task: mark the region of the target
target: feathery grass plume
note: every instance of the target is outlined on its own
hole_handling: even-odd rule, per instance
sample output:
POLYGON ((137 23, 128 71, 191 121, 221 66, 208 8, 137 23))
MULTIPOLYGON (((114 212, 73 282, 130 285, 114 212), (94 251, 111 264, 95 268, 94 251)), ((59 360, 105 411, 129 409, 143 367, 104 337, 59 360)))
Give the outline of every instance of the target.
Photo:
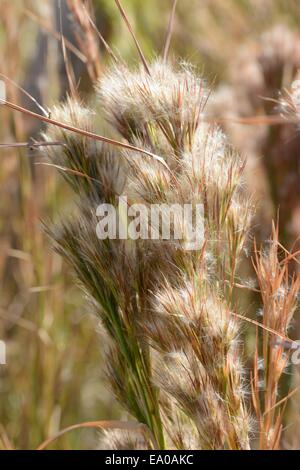
MULTIPOLYGON (((53 126, 49 126, 46 133, 43 134, 44 140, 48 142, 54 141, 61 142, 64 147, 63 153, 59 147, 47 147, 45 151, 53 163, 62 167, 61 172, 63 176, 73 188, 75 192, 83 192, 89 198, 101 201, 114 202, 116 196, 121 195, 125 184, 125 160, 115 155, 111 148, 100 142, 96 142, 83 136, 78 136, 71 132, 53 126), (100 160, 98 157, 99 153, 103 156, 100 160)), ((86 107, 81 103, 70 98, 65 103, 52 109, 51 114, 54 119, 65 124, 70 124, 86 131, 92 132, 95 127, 93 123, 95 113, 86 107)))
MULTIPOLYGON (((130 141, 135 138, 140 137, 146 142, 159 148, 167 144, 168 151, 173 150, 174 154, 190 147, 208 96, 207 89, 203 80, 196 75, 191 67, 184 65, 177 71, 169 65, 156 60, 151 66, 149 75, 142 67, 134 72, 116 67, 102 77, 99 82, 98 90, 100 100, 106 111, 109 120, 122 136, 130 141)), ((169 164, 167 155, 164 156, 169 164)))
MULTIPOLYGON (((80 199, 76 217, 64 222, 52 232, 59 253, 66 257, 74 268, 85 291, 93 300, 110 340, 110 349, 107 355, 107 362, 114 391, 126 409, 141 422, 147 424, 154 434, 160 447, 164 447, 162 432, 156 393, 150 381, 151 374, 147 349, 139 344, 138 335, 135 318, 139 308, 134 287, 137 267, 134 251, 125 240, 107 240, 101 241, 97 238, 96 229, 98 221, 96 217, 96 207, 103 202, 117 205, 119 196, 122 192, 126 173, 126 166, 121 155, 116 154, 105 145, 97 145, 92 141, 62 130, 50 128, 45 135, 46 140, 54 138, 64 142, 63 151, 48 147, 46 151, 50 159, 56 164, 61 165, 63 174, 80 199), (65 170, 70 168, 76 172, 72 173, 65 170)), ((54 114, 64 122, 71 122, 84 129, 90 129, 92 125, 92 115, 78 103, 69 100, 66 104, 54 109, 54 114)))
POLYGON ((190 417, 194 424, 198 435, 197 446, 201 443, 201 449, 220 449, 224 447, 226 440, 226 423, 222 414, 222 407, 219 402, 219 398, 204 368, 201 363, 191 350, 185 348, 184 350, 175 352, 162 356, 162 362, 156 364, 156 369, 154 377, 156 385, 167 394, 174 398, 185 414, 190 417))
MULTIPOLYGON (((201 202, 205 204, 209 235, 206 245, 211 245, 223 276, 229 269, 231 282, 234 277, 237 259, 243 244, 249 221, 250 205, 243 201, 245 210, 239 213, 236 208, 242 198, 240 187, 242 163, 226 145, 225 138, 220 130, 206 125, 200 119, 208 94, 203 83, 193 75, 193 71, 184 67, 178 72, 168 64, 167 69, 161 72, 162 64, 156 64, 150 70, 150 76, 140 72, 147 82, 141 87, 136 74, 124 74, 102 79, 100 83, 102 102, 106 103, 111 114, 115 115, 117 111, 117 101, 123 122, 121 127, 115 122, 117 128, 133 139, 144 139, 146 144, 152 141, 152 148, 165 136, 165 158, 169 158, 173 154, 174 163, 169 159, 169 164, 174 170, 174 176, 170 182, 153 171, 149 173, 141 161, 134 174, 136 185, 141 188, 138 192, 141 198, 146 193, 145 202, 152 198, 152 202, 201 202), (171 137, 165 132, 161 135, 161 129, 170 128, 170 122, 172 131, 171 137), (185 85, 189 95, 193 89, 192 99, 187 100, 185 94, 185 85), (133 101, 139 102, 137 120, 133 101), (160 183, 159 187, 155 186, 158 178, 160 183), (147 131, 151 125, 151 135, 147 131), (172 74, 167 75, 171 67, 172 74), (122 131, 127 125, 127 132, 122 131), (153 180, 154 184, 149 188, 153 180)), ((194 256, 185 252, 183 247, 175 249, 172 244, 164 243, 152 247, 156 261, 163 276, 180 285, 185 277, 191 280, 193 294, 195 272, 192 265, 196 262, 205 271, 201 261, 203 254, 194 256)), ((158 349, 173 349, 180 346, 184 328, 176 325, 179 320, 176 314, 178 302, 177 298, 172 300, 175 311, 170 311, 164 322, 159 318, 161 331, 154 319, 146 321, 146 336, 155 342, 158 349)), ((242 397, 234 397, 236 408, 228 420, 231 426, 233 420, 241 427, 237 431, 234 424, 229 432, 230 445, 240 447, 247 446, 248 430, 241 429, 242 421, 247 419, 242 397), (243 435, 239 441, 235 432, 243 435)), ((210 358, 214 356, 214 350, 203 359, 205 367, 209 367, 210 358)), ((185 340, 188 345, 197 334, 190 330, 185 340)), ((221 338, 230 322, 228 309, 226 326, 221 327, 221 338)), ((155 275, 149 288, 155 290, 155 275)), ((230 376, 232 370, 225 379, 236 384, 230 376)), ((183 305, 180 310, 179 319, 184 316, 183 305)), ((199 355, 200 346, 196 344, 195 348, 199 355)), ((190 311, 192 305, 188 304, 185 310, 190 311)), ((198 304, 199 318, 202 305, 198 304)), ((201 282, 195 290, 201 290, 201 282)), ((143 253, 150 251, 144 246, 143 253)), ((165 289, 169 293, 170 285, 165 289)), ((229 357, 224 354, 226 362, 229 357)))
MULTIPOLYGON (((198 285, 183 285, 178 289, 167 286, 157 294, 152 314, 146 325, 146 331, 151 343, 161 354, 160 360, 155 367, 155 380, 159 380, 160 388, 177 400, 180 407, 192 420, 199 433, 198 444, 201 448, 210 449, 227 447, 232 448, 247 448, 249 428, 247 412, 244 406, 244 397, 242 369, 239 363, 240 359, 237 339, 238 327, 232 316, 219 296, 212 293, 201 279, 198 285)), ((193 273, 194 278, 197 279, 197 274, 193 273)))
MULTIPOLYGON (((171 170, 149 156, 109 148, 65 131, 49 129, 44 138, 64 142, 61 148, 48 147, 46 151, 54 164, 61 166, 63 174, 80 198, 77 212, 52 232, 58 250, 73 266, 85 291, 92 299, 107 335, 107 375, 115 395, 124 408, 139 421, 149 427, 159 448, 188 448, 192 445, 201 449, 249 449, 250 422, 245 402, 245 385, 241 350, 238 339, 239 327, 233 315, 234 308, 233 293, 236 271, 246 238, 252 211, 251 199, 243 187, 242 174, 244 163, 229 146, 221 130, 205 123, 201 118, 209 93, 204 82, 189 65, 182 64, 178 67, 157 61, 149 66, 149 74, 141 67, 133 72, 123 66, 113 68, 101 77, 97 86, 99 101, 95 112, 103 112, 113 129, 131 144, 162 157, 171 170), (205 241, 197 250, 189 249, 189 228, 186 220, 171 219, 171 229, 182 228, 183 237, 178 239, 149 239, 142 237, 132 240, 111 239, 99 240, 96 233, 96 207, 101 202, 109 202, 116 207, 121 197, 126 196, 129 208, 138 201, 150 209, 153 204, 204 205, 205 241)), ((62 122, 71 122, 79 127, 90 128, 93 118, 79 103, 69 101, 54 111, 62 122)), ((160 235, 162 230, 151 220, 148 230, 160 235)), ((124 214, 118 220, 121 224, 129 221, 124 214)), ((130 445, 139 448, 133 437, 130 445)), ((162 210, 163 223, 168 214, 162 210)))
MULTIPOLYGON (((260 449, 274 450, 279 448, 283 425, 284 403, 278 407, 281 379, 289 360, 289 353, 285 347, 285 343, 264 329, 262 333, 261 350, 257 344, 257 351, 254 364, 253 399, 258 419, 260 431, 260 449), (259 381, 263 380, 263 390, 260 392, 259 381), (261 354, 261 365, 259 361, 259 354, 261 354)), ((260 289, 263 306, 262 315, 262 322, 264 326, 270 328, 282 335, 286 336, 298 304, 298 298, 300 286, 300 275, 289 276, 288 264, 291 260, 290 253, 281 253, 278 237, 278 227, 273 226, 273 230, 269 245, 266 250, 256 251, 254 265, 260 289)))

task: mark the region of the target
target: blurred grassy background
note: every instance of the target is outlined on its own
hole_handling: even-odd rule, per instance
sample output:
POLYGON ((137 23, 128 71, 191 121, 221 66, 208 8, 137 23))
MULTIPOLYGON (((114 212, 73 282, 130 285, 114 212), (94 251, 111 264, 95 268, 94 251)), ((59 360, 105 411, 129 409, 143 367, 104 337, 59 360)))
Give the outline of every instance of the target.
MULTIPOLYGON (((0 445, 26 449, 36 448, 42 441, 62 428, 83 421, 120 417, 118 408, 106 387, 101 368, 101 350, 97 336, 97 324, 89 314, 90 309, 72 276, 60 258, 53 251, 41 228, 41 222, 71 209, 70 197, 63 183, 52 169, 36 166, 39 156, 26 150, 0 149, 0 338, 7 343, 7 365, 0 368, 0 445)), ((263 31, 278 23, 285 24, 292 29, 300 28, 300 9, 298 0, 179 0, 177 10, 171 47, 171 56, 190 61, 216 85, 230 82, 230 65, 235 58, 243 42, 255 41, 263 31)), ((61 47, 53 32, 59 30, 58 1, 0 0, 0 72, 26 88, 45 108, 65 96, 67 85, 61 47), (40 20, 34 19, 27 11, 35 13, 40 20), (50 27, 51 32, 44 30, 44 22, 50 27)), ((163 49, 172 0, 122 0, 147 58, 156 58, 163 49)), ((135 48, 113 0, 93 0, 96 23, 108 43, 125 60, 133 64, 138 62, 135 48)), ((0 142, 25 142, 40 131, 39 124, 0 107, 0 142)), ((59 449, 76 449, 94 447, 95 433, 88 431, 76 431, 59 440, 53 447, 59 449)), ((92 91, 92 86, 82 63, 69 54, 83 94, 88 96, 92 91)), ((9 100, 37 109, 9 82, 7 88, 9 100)), ((63 0, 63 32, 70 41, 75 43, 65 0, 63 0)), ((100 65, 104 71, 108 63, 107 55, 100 46, 100 65)))

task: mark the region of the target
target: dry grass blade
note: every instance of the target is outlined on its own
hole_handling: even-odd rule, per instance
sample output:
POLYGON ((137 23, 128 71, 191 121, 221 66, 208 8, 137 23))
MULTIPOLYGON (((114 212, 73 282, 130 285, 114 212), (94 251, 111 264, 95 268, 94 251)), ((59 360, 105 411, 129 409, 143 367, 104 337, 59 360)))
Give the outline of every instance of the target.
POLYGON ((22 142, 18 143, 0 143, 0 148, 27 148, 31 150, 36 148, 45 147, 65 146, 65 144, 61 142, 22 142))
POLYGON ((167 60, 168 55, 171 41, 173 31, 174 23, 176 8, 178 0, 173 0, 173 4, 171 13, 169 21, 167 34, 165 44, 164 50, 163 57, 164 62, 168 61, 167 60))
MULTIPOLYGON (((262 305, 262 322, 264 326, 262 332, 261 341, 256 345, 261 356, 262 372, 261 377, 264 381, 264 388, 258 392, 263 404, 258 416, 260 427, 260 448, 268 450, 279 449, 280 439, 283 427, 282 422, 285 407, 288 399, 293 392, 282 399, 278 401, 283 374, 289 362, 289 355, 285 349, 295 348, 296 343, 285 338, 281 341, 277 342, 270 341, 270 330, 276 331, 278 335, 286 336, 287 332, 297 308, 297 302, 300 286, 300 276, 289 276, 289 262, 293 259, 287 249, 283 249, 278 239, 279 235, 279 227, 273 223, 272 232, 267 249, 258 250, 255 244, 255 258, 253 263, 261 293, 262 305)), ((259 370, 257 355, 254 370, 259 370)))
POLYGON ((121 4, 120 0, 115 0, 115 2, 124 20, 133 39, 139 54, 140 58, 147 73, 150 75, 150 70, 142 50, 131 25, 124 9, 122 5, 121 4))
POLYGON ((72 174, 78 176, 83 177, 91 181, 101 184, 99 181, 94 178, 93 178, 88 175, 77 170, 75 170, 65 167, 51 163, 45 162, 36 162, 35 165, 39 165, 52 167, 64 172, 72 174))
POLYGON ((65 43, 65 39, 63 35, 62 9, 61 0, 59 0, 59 19, 60 29, 61 41, 63 57, 66 71, 66 75, 68 80, 70 91, 72 97, 78 97, 78 93, 76 88, 75 81, 74 73, 70 62, 67 55, 66 47, 65 43))
POLYGON ((269 413, 274 409, 279 406, 285 403, 299 390, 300 386, 300 385, 296 387, 293 390, 288 393, 288 395, 283 398, 270 408, 264 411, 264 415, 268 414, 269 413))
POLYGON ((84 4, 84 1, 71 0, 67 0, 67 4, 72 16, 75 26, 74 35, 81 50, 87 58, 87 71, 90 77, 93 82, 99 78, 102 72, 102 65, 100 61, 100 52, 98 42, 95 34, 95 30, 92 25, 90 19, 92 12, 92 6, 91 2, 84 4))
POLYGON ((119 60, 101 33, 97 27, 90 14, 86 8, 84 4, 83 6, 84 10, 93 29, 95 31, 104 47, 105 47, 107 53, 112 57, 115 62, 115 63, 119 63, 119 60))
POLYGON ((45 116, 48 116, 49 113, 47 112, 35 98, 22 87, 12 80, 5 75, 1 73, 0 72, 0 77, 1 77, 6 81, 14 86, 20 91, 27 97, 42 111, 45 116))
POLYGON ((148 435, 152 442, 154 448, 158 448, 154 437, 149 429, 143 424, 133 422, 111 421, 96 421, 92 422, 86 422, 79 424, 72 425, 62 430, 42 443, 36 450, 43 450, 47 448, 51 444, 64 435, 74 430, 86 428, 92 428, 103 429, 107 430, 112 429, 132 431, 136 431, 140 432, 144 435, 148 435))
POLYGON ((252 324, 266 331, 267 332, 272 334, 280 338, 285 342, 289 344, 294 344, 294 341, 277 331, 267 326, 262 323, 256 321, 239 314, 232 312, 232 315, 242 320, 252 324))
POLYGON ((169 171, 171 170, 163 158, 148 151, 132 145, 128 144, 112 139, 81 129, 60 122, 33 112, 24 108, 20 106, 5 100, 0 103, 7 107, 31 117, 37 119, 41 121, 67 130, 84 136, 92 139, 110 144, 124 149, 134 151, 148 156, 152 158, 160 163, 169 171))
POLYGON ((256 328, 256 345, 254 353, 253 364, 253 370, 250 375, 251 379, 251 392, 253 407, 259 422, 259 426, 261 427, 261 406, 259 392, 259 381, 258 360, 258 339, 259 331, 257 325, 256 328))

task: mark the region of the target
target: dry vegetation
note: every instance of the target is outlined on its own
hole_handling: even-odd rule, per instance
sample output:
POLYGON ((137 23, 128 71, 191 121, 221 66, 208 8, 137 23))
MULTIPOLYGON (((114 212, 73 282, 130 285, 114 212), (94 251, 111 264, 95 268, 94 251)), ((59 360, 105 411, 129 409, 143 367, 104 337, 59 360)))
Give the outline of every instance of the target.
POLYGON ((0 338, 7 344, 7 365, 0 367, 0 449, 76 448, 133 449, 300 449, 299 365, 290 361, 300 333, 298 304, 300 287, 299 266, 300 203, 299 140, 300 101, 299 93, 300 47, 300 6, 296 0, 227 0, 181 0, 175 1, 143 0, 142 10, 138 0, 49 0, 44 2, 0 0, 0 79, 6 83, 7 99, 0 106, 0 338), (104 201, 116 206, 125 195, 130 204, 204 204, 205 240, 199 251, 186 250, 187 237, 177 243, 165 240, 98 240, 96 207, 104 201), (102 429, 101 435, 81 428, 102 429))

